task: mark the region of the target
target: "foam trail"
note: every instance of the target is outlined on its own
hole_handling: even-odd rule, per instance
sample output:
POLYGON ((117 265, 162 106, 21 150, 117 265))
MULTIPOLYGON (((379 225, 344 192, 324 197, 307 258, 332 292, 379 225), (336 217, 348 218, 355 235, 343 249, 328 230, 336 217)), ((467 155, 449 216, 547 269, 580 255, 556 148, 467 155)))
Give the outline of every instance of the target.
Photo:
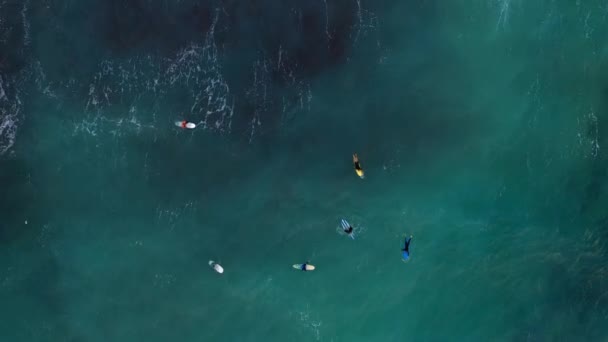
POLYGON ((30 25, 28 20, 27 19, 28 6, 30 2, 31 1, 27 0, 23 5, 23 7, 21 13, 24 36, 23 38, 24 46, 29 46, 30 44, 30 25))
POLYGON ((21 114, 21 100, 13 85, 0 75, 0 155, 3 155, 9 151, 13 146, 15 144, 18 128, 19 119, 21 114), (13 95, 10 93, 16 93, 13 95))
POLYGON ((357 23, 358 25, 354 40, 355 44, 357 42, 360 34, 363 21, 362 17, 361 0, 356 0, 357 8, 357 23))
MULTIPOLYGON (((355 0, 356 6, 356 23, 352 25, 357 27, 355 31, 350 34, 353 44, 357 44, 360 38, 365 37, 374 32, 375 32, 378 25, 378 19, 376 15, 372 12, 364 8, 361 2, 363 0, 355 0)), ((376 46, 379 48, 380 44, 379 40, 376 40, 376 46)))
POLYGON ((75 133, 84 133, 101 138, 105 132, 115 136, 122 136, 129 132, 142 133, 144 129, 156 131, 155 119, 157 111, 172 112, 193 122, 198 122, 201 128, 224 133, 230 133, 235 109, 235 102, 230 93, 230 88, 222 75, 221 64, 214 36, 220 12, 216 11, 211 27, 202 46, 193 43, 179 51, 173 58, 159 58, 149 55, 132 58, 123 62, 106 60, 101 62, 98 70, 89 82, 86 90, 78 90, 79 84, 72 84, 68 86, 75 93, 86 91, 85 99, 83 103, 84 111, 89 114, 89 119, 76 124, 75 133), (165 108, 167 103, 176 103, 175 96, 185 99, 185 108, 165 108), (117 114, 128 112, 128 119, 124 120, 117 114), (141 117, 152 114, 150 118, 141 117))
POLYGON ((497 32, 499 28, 501 25, 503 29, 505 28, 508 21, 509 10, 510 6, 510 1, 512 0, 499 0, 501 6, 498 20, 497 23, 496 30, 497 32))
POLYGON ((328 42, 331 41, 332 37, 329 31, 329 16, 328 9, 327 0, 323 0, 325 8, 325 32, 328 42))
POLYGON ((5 100, 6 98, 6 93, 3 87, 3 80, 1 74, 0 76, 0 101, 5 100))
POLYGON ((577 134, 579 146, 583 149, 583 153, 585 154, 585 157, 591 157, 595 159, 598 156, 600 148, 599 141, 599 134, 598 119, 593 110, 592 110, 581 118, 577 118, 579 128, 579 132, 577 134))
POLYGON ((298 311, 299 320, 304 328, 306 328, 312 332, 314 336, 316 341, 321 341, 321 331, 322 321, 311 318, 310 305, 306 305, 306 310, 298 311))

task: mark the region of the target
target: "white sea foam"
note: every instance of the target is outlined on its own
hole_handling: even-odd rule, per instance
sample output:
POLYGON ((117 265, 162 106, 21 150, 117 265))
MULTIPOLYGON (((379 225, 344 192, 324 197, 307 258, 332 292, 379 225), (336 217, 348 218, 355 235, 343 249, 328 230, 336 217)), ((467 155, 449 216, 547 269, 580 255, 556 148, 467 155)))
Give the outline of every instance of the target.
POLYGON ((0 101, 1 101, 6 99, 6 93, 3 87, 3 82, 1 74, 0 76, 0 101))
POLYGON ((0 155, 3 155, 11 149, 15 143, 18 129, 18 125, 21 115, 21 101, 17 89, 13 89, 13 85, 0 75, 0 155))
POLYGON ((593 109, 577 119, 578 127, 578 131, 577 135, 579 147, 581 148, 584 156, 595 159, 598 155, 600 151, 598 119, 593 109))
POLYGON ((17 125, 18 121, 17 116, 19 113, 19 108, 13 107, 15 106, 10 106, 8 109, 0 108, 0 155, 4 154, 14 145, 16 137, 17 131, 17 125))
MULTIPOLYGON (((352 29, 354 33, 351 33, 351 38, 354 44, 357 44, 362 37, 367 37, 373 33, 377 32, 378 23, 378 19, 377 15, 373 12, 366 9, 362 5, 362 0, 354 0, 356 3, 356 21, 352 29)), ((380 42, 376 39, 376 45, 380 46, 380 42)))
POLYGON ((75 133, 85 132, 94 136, 101 132, 109 132, 116 136, 122 135, 124 130, 136 129, 138 134, 145 128, 155 130, 156 112, 172 110, 166 106, 174 101, 175 94, 179 94, 189 102, 186 112, 178 108, 175 115, 197 123, 200 128, 230 134, 234 112, 234 100, 229 87, 223 76, 219 55, 214 36, 219 16, 217 10, 210 30, 203 45, 193 44, 179 51, 171 58, 159 58, 150 55, 127 60, 123 62, 107 60, 102 62, 90 83, 86 100, 84 104, 84 111, 88 114, 88 118, 76 124, 75 133), (126 111, 130 117, 129 121, 131 125, 120 125, 123 121, 111 118, 126 111))
POLYGON ((309 304, 307 305, 305 310, 300 310, 296 312, 296 316, 298 321, 302 327, 310 331, 314 337, 315 341, 320 341, 322 337, 321 334, 322 321, 316 318, 314 313, 311 312, 309 304))
POLYGON ((22 22, 23 30, 23 40, 24 46, 29 46, 30 44, 31 39, 30 32, 30 25, 29 21, 27 17, 28 10, 28 6, 30 2, 29 0, 26 0, 23 5, 21 13, 22 22))
POLYGON ((332 37, 329 31, 329 13, 328 9, 327 0, 323 0, 325 9, 325 32, 328 43, 332 38, 332 37))
MULTIPOLYGON (((192 44, 179 51, 171 58, 147 55, 121 60, 105 60, 100 63, 97 71, 87 80, 49 80, 40 62, 35 61, 27 67, 27 75, 21 73, 20 78, 33 80, 38 91, 49 99, 61 101, 81 101, 85 119, 74 119, 74 134, 83 134, 103 140, 104 134, 117 137, 132 133, 141 134, 146 132, 157 136, 157 129, 166 128, 166 122, 156 123, 156 117, 166 120, 168 114, 197 123, 201 129, 228 134, 232 132, 237 102, 242 101, 252 105, 253 113, 239 113, 248 116, 249 123, 245 128, 250 142, 265 131, 276 129, 300 115, 311 110, 313 95, 310 83, 299 76, 300 67, 281 45, 276 53, 261 52, 251 69, 253 81, 245 93, 245 98, 239 99, 232 92, 224 76, 220 50, 216 43, 216 31, 224 29, 219 26, 224 13, 219 7, 214 13, 209 31, 201 44, 192 44), (281 87, 273 86, 278 75, 281 87), (129 124, 120 118, 129 116, 129 124), (184 107, 170 107, 178 102, 184 107)), ((9 91, 5 80, 0 86, 0 133, 0 151, 6 152, 14 145, 21 109, 19 105, 17 87, 11 86, 9 91)), ((356 4, 356 19, 352 29, 351 37, 356 43, 360 36, 375 27, 375 16, 361 7, 361 0, 354 0, 356 4)), ((28 19, 30 1, 26 0, 21 9, 24 39, 26 47, 31 39, 28 19)), ((327 37, 331 38, 329 8, 325 1, 325 26, 327 37)), ((5 23, 0 16, 0 29, 5 23)), ((0 0, 0 8, 7 2, 0 0)))
POLYGON ((509 19, 511 0, 498 0, 499 11, 499 15, 496 26, 496 27, 497 32, 500 28, 505 29, 508 23, 509 19))

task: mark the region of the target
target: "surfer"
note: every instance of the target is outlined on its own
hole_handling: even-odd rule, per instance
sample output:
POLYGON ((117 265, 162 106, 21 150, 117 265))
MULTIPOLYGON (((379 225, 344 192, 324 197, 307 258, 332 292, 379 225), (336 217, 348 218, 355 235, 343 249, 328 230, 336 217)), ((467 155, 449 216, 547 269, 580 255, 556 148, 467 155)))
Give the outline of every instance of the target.
POLYGON ((405 238, 404 247, 402 250, 402 256, 404 261, 406 261, 408 260, 410 256, 409 247, 413 236, 408 237, 405 238))
POLYGON ((222 274, 224 271, 223 267, 217 263, 212 260, 209 260, 208 264, 218 273, 222 274))
POLYGON ((311 271, 315 270, 315 266, 311 265, 308 261, 302 264, 295 264, 294 263, 293 268, 303 271, 311 271))
POLYGON ((364 178, 364 172, 362 168, 361 167, 357 153, 354 153, 353 156, 353 161, 356 174, 362 179, 364 178))
POLYGON ((197 125, 193 123, 186 120, 182 120, 184 121, 179 121, 175 122, 176 126, 180 127, 184 129, 194 129, 196 126, 197 125))
POLYGON ((352 226, 344 219, 341 220, 341 225, 344 232, 353 239, 354 239, 354 235, 353 232, 354 230, 352 226))

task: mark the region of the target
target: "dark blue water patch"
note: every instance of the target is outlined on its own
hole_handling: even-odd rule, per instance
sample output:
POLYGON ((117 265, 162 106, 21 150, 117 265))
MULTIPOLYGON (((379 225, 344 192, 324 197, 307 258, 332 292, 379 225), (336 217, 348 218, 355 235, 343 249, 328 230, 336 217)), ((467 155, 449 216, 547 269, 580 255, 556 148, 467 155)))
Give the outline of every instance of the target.
POLYGON ((24 16, 20 15, 23 9, 23 4, 15 2, 0 5, 0 75, 6 75, 14 73, 22 69, 26 64, 24 57, 26 46, 26 35, 24 21, 24 16))
POLYGON ((226 27, 217 43, 223 47, 224 58, 223 62, 226 67, 226 79, 235 93, 245 95, 236 97, 246 100, 236 103, 236 110, 241 116, 241 120, 235 123, 236 132, 247 131, 250 126, 259 119, 263 124, 259 132, 274 132, 285 118, 280 116, 280 112, 289 112, 308 95, 305 84, 321 73, 346 62, 353 46, 353 31, 358 29, 357 14, 354 1, 326 2, 299 2, 295 1, 280 3, 269 1, 246 3, 236 1, 224 4, 221 11, 226 11, 226 24, 219 24, 220 27, 226 27))
POLYGON ((97 20, 100 16, 100 11, 90 0, 67 4, 62 1, 49 1, 47 2, 28 2, 26 19, 29 26, 31 44, 27 48, 24 57, 28 64, 38 63, 45 72, 47 78, 52 82, 57 83, 68 80, 85 78, 94 71, 97 66, 107 55, 98 42, 101 37, 95 30, 97 20))
POLYGON ((272 1, 262 1, 247 3, 239 1, 229 1, 222 4, 218 26, 219 31, 217 41, 229 58, 233 53, 244 57, 257 58, 255 52, 262 51, 273 58, 275 63, 281 54, 287 68, 301 72, 304 77, 316 74, 331 66, 344 62, 352 44, 352 32, 357 28, 356 1, 305 2, 291 1, 279 3, 272 1))
POLYGON ((171 5, 162 2, 134 1, 125 2, 113 0, 100 3, 103 15, 98 19, 99 25, 99 30, 103 30, 106 44, 116 55, 131 54, 135 51, 144 51, 165 56, 171 56, 181 49, 195 42, 202 42, 212 26, 217 6, 215 1, 185 2, 179 6, 171 5))
MULTIPOLYGON (((357 32, 361 30, 360 8, 356 1, 305 3, 294 1, 284 4, 277 4, 270 1, 247 4, 238 1, 221 3, 216 1, 196 2, 181 1, 177 4, 153 3, 142 1, 125 2, 113 1, 102 2, 96 1, 80 2, 68 5, 53 1, 44 3, 31 3, 28 8, 31 44, 20 58, 21 63, 36 63, 55 96, 65 102, 78 102, 90 95, 92 83, 95 87, 95 92, 103 95, 108 103, 101 103, 100 107, 115 105, 117 98, 124 106, 133 98, 146 98, 142 93, 151 90, 144 84, 151 84, 160 80, 163 87, 167 85, 163 78, 171 77, 164 73, 170 63, 181 57, 184 50, 193 47, 214 48, 213 57, 199 55, 200 61, 191 60, 184 73, 190 73, 197 64, 204 69, 211 64, 222 69, 218 75, 196 75, 211 79, 221 74, 230 90, 230 98, 226 98, 228 105, 236 99, 235 131, 238 139, 251 139, 245 133, 257 119, 265 124, 256 134, 275 131, 284 121, 282 115, 304 109, 304 104, 311 96, 308 84, 317 75, 346 61, 350 57, 357 32), (134 79, 126 79, 122 77, 126 72, 134 79), (110 66, 115 67, 114 72, 106 73, 110 66), (117 90, 116 84, 121 84, 121 92, 117 90)), ((161 101, 173 110, 187 112, 198 93, 187 81, 181 80, 178 85, 169 89, 170 97, 161 101)), ((137 103, 140 110, 154 108, 158 102, 137 103)), ((13 26, 22 27, 24 22, 15 22, 13 26)))
POLYGON ((86 79, 98 66, 103 60, 138 57, 150 55, 160 58, 172 57, 180 50, 192 44, 203 42, 210 25, 211 2, 205 3, 184 2, 177 6, 156 2, 134 1, 130 2, 110 1, 84 1, 67 5, 59 1, 41 3, 33 2, 28 9, 28 23, 31 23, 31 40, 33 44, 26 57, 30 61, 39 60, 50 79, 57 81, 68 79, 86 79))
POLYGON ((84 52, 77 44, 100 43, 115 57, 146 53, 164 56, 171 56, 190 44, 203 41, 215 23, 217 44, 223 48, 227 54, 234 53, 248 55, 250 50, 256 51, 260 49, 275 56, 281 49, 293 59, 292 63, 306 74, 315 74, 328 67, 345 61, 352 44, 352 34, 358 24, 357 1, 344 1, 305 3, 294 1, 286 3, 277 3, 272 1, 245 3, 238 1, 219 3, 215 1, 187 2, 171 5, 160 2, 135 1, 125 2, 114 0, 76 4, 60 10, 41 9, 39 13, 58 18, 58 25, 50 29, 57 34, 70 33, 65 45, 75 45, 64 53, 84 52), (84 14, 93 12, 97 14, 92 20, 84 14))

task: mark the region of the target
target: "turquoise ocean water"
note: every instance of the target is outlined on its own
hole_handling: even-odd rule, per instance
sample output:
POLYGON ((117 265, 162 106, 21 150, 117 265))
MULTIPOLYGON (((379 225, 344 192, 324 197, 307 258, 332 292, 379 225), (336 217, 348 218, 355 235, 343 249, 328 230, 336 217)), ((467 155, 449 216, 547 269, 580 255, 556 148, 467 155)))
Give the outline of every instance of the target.
POLYGON ((608 119, 608 6, 602 1, 547 0, 397 1, 334 0, 302 1, 118 1, 0 0, 0 341, 604 341, 608 339, 608 214, 607 155, 604 149, 608 119), (404 233, 414 235, 409 263, 399 260, 404 233), (356 241, 339 234, 340 217, 355 225, 356 241), (352 168, 351 153, 358 152, 367 177, 358 180, 352 168), (290 265, 308 260, 318 268, 313 273, 296 272, 290 265), (182 131, 173 124, 183 118, 199 124, 195 131, 182 131), (206 263, 211 259, 222 263, 226 273, 215 274, 206 263))

